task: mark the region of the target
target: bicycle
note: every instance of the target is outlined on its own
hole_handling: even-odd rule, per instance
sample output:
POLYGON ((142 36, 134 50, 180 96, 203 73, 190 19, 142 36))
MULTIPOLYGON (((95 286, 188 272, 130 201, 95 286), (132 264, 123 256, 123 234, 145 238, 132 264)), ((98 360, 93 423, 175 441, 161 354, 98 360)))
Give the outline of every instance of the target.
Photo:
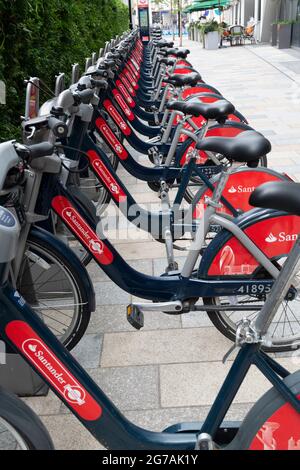
MULTIPOLYGON (((182 423, 169 427, 160 433, 148 431, 137 426, 126 419, 64 347, 49 331, 45 325, 30 308, 16 290, 7 284, 7 265, 13 257, 18 238, 18 229, 16 220, 6 209, 2 209, 0 220, 1 247, 10 248, 5 251, 1 249, 0 331, 8 342, 46 382, 59 398, 102 445, 108 449, 145 450, 244 450, 248 449, 273 450, 294 450, 299 447, 300 435, 300 371, 291 374, 261 350, 262 345, 268 343, 268 329, 282 300, 292 291, 297 290, 293 286, 300 264, 300 238, 298 237, 291 254, 282 269, 265 304, 254 322, 245 320, 240 323, 236 338, 236 346, 240 349, 204 423, 182 423), (252 364, 256 366, 273 386, 252 408, 242 423, 230 431, 230 439, 224 418, 252 364)), ((37 417, 15 398, 2 391, 0 395, 0 420, 7 433, 1 432, 2 439, 10 433, 23 448, 38 449, 52 449, 53 445, 45 428, 37 417)), ((251 197, 251 204, 286 211, 291 216, 299 214, 300 185, 295 183, 269 183, 255 190, 251 197)))
MULTIPOLYGON (((45 174, 50 175, 60 169, 60 160, 56 161, 48 152, 54 147, 46 142, 28 148, 11 141, 0 144, 0 166, 1 170, 0 193, 1 202, 15 212, 21 226, 18 248, 10 269, 10 280, 19 290, 33 308, 67 347, 71 350, 82 337, 88 326, 91 312, 95 310, 95 296, 93 286, 86 270, 72 250, 61 241, 48 232, 36 226, 38 222, 47 219, 49 214, 43 207, 43 192, 47 190, 45 174), (40 159, 41 155, 44 156, 42 164, 40 159)), ((56 132, 58 128, 65 133, 66 125, 51 116, 39 121, 39 127, 47 128, 50 133, 56 132)), ((57 139, 57 134, 51 138, 57 139)))

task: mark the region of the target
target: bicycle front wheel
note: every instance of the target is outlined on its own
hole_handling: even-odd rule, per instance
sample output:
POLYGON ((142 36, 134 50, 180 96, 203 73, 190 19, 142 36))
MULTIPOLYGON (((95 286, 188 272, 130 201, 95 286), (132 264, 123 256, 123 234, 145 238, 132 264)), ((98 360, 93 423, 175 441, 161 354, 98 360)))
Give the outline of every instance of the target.
POLYGON ((15 396, 0 388, 0 451, 5 450, 54 450, 54 446, 50 436, 44 425, 38 417, 22 400, 15 396))
POLYGON ((34 234, 30 233, 28 238, 24 255, 17 282, 17 288, 26 300, 42 319, 57 338, 70 350, 78 343, 84 334, 88 326, 91 314, 85 288, 82 279, 68 259, 67 254, 57 253, 52 244, 38 238, 34 234))

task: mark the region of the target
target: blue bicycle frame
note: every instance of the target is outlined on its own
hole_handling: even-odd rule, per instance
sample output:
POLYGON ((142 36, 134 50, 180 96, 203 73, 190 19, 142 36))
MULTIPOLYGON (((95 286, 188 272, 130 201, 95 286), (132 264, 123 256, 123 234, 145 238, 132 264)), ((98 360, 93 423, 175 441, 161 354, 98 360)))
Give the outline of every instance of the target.
MULTIPOLYGON (((5 282, 7 271, 5 266, 1 264, 0 269, 2 280, 0 290, 0 332, 5 341, 25 359, 30 365, 42 378, 59 398, 102 445, 109 449, 145 450, 194 450, 198 433, 206 432, 219 444, 228 443, 228 434, 225 438, 227 425, 223 420, 251 366, 256 365, 265 376, 269 380, 284 399, 300 414, 300 402, 282 380, 289 375, 288 371, 260 351, 258 345, 248 345, 243 347, 236 358, 220 391, 204 423, 179 424, 167 429, 163 432, 151 432, 135 425, 125 418, 116 407, 79 364, 50 331, 34 311, 27 305, 18 292, 5 282)), ((234 431, 233 436, 238 432, 238 426, 234 431)))

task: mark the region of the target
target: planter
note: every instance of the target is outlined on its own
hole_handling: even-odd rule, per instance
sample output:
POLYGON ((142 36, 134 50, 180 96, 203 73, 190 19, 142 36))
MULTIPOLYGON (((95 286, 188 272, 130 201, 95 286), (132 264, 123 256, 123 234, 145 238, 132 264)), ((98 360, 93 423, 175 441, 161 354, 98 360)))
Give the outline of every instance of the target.
POLYGON ((300 47, 300 23, 295 23, 294 25, 293 23, 292 36, 292 46, 299 47, 300 47))
POLYGON ((205 45, 205 49, 210 50, 215 50, 219 48, 219 35, 218 31, 213 31, 215 32, 210 32, 205 34, 205 38, 204 41, 205 45))
POLYGON ((272 34, 271 45, 275 47, 277 47, 278 41, 278 26, 277 24, 273 24, 272 27, 272 34))
POLYGON ((290 48, 291 44, 292 32, 292 25, 290 24, 279 24, 278 27, 278 48, 281 49, 285 49, 290 48))

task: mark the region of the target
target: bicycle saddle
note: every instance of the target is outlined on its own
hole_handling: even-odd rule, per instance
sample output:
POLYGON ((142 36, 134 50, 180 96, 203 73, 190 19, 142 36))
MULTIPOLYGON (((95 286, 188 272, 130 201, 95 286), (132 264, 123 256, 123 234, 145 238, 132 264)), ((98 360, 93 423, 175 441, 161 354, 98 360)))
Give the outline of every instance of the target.
POLYGON ((173 55, 179 58, 185 59, 190 53, 191 52, 187 49, 177 50, 179 49, 173 48, 168 48, 170 49, 166 49, 166 54, 169 55, 173 55))
POLYGON ((191 72, 193 73, 185 74, 171 74, 170 73, 169 78, 164 80, 165 82, 173 84, 176 87, 191 86, 195 86, 200 80, 201 82, 201 77, 199 73, 197 72, 191 72))
POLYGON ((189 54, 190 54, 190 50, 186 49, 182 49, 184 50, 178 50, 175 55, 176 55, 177 59, 178 58, 186 59, 189 54))
MULTIPOLYGON (((255 131, 246 131, 241 133, 237 136, 232 138, 222 137, 207 137, 197 143, 196 148, 200 150, 204 150, 222 154, 229 160, 233 160, 242 163, 256 161, 261 157, 271 151, 271 143, 261 134, 255 131)), ((217 106, 222 100, 212 104, 217 106)))
POLYGON ((249 201, 252 206, 256 207, 281 210, 291 214, 300 216, 300 183, 286 182, 270 182, 262 185, 255 189, 250 198, 249 201))
POLYGON ((168 102, 166 108, 167 106, 167 109, 178 111, 185 113, 185 108, 187 103, 184 101, 176 100, 172 100, 168 102))
POLYGON ((197 117, 202 116, 206 119, 220 120, 226 118, 230 114, 232 114, 235 110, 234 106, 228 101, 224 99, 219 99, 214 102, 202 102, 197 100, 193 101, 187 101, 183 112, 188 115, 191 115, 197 117))
POLYGON ((175 64, 176 60, 171 58, 163 57, 165 58, 161 58, 160 57, 159 62, 164 64, 168 66, 173 66, 175 64))
POLYGON ((174 44, 174 42, 173 41, 169 41, 161 40, 157 42, 156 42, 155 46, 159 48, 165 47, 172 48, 173 48, 174 44))

